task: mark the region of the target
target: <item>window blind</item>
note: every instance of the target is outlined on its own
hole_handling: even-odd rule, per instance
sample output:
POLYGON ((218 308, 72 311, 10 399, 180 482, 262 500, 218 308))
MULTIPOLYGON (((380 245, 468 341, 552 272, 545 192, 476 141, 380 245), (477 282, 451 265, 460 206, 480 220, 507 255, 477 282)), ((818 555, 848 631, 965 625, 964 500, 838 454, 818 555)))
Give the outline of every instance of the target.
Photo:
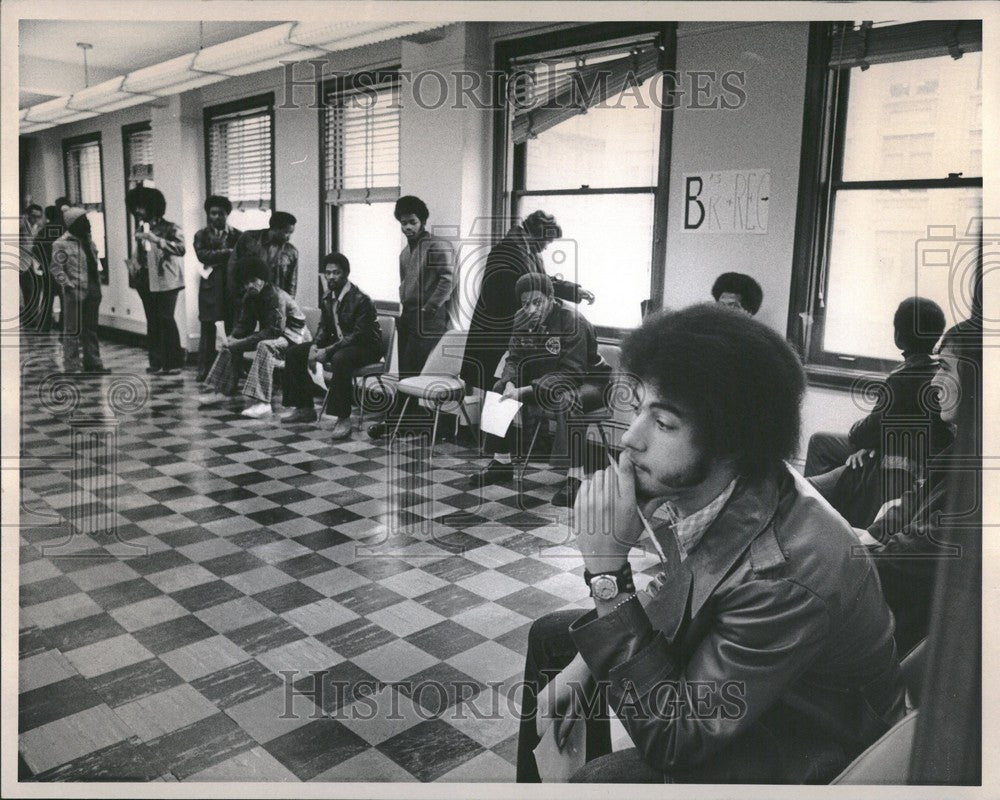
POLYGON ((261 209, 270 209, 272 193, 272 123, 270 107, 265 106, 212 117, 209 121, 209 159, 210 193, 228 197, 234 205, 255 206, 261 209))
POLYGON ((384 86, 377 90, 333 92, 327 97, 324 130, 325 186, 327 204, 393 201, 399 197, 399 135, 400 113, 398 80, 384 86))
POLYGON ((66 166, 67 196, 73 204, 89 210, 103 210, 103 201, 101 181, 101 162, 100 145, 96 142, 70 145, 65 151, 66 166))
POLYGON ((598 49, 556 53, 516 60, 512 63, 510 97, 513 108, 512 137, 514 144, 519 144, 619 94, 626 88, 641 85, 660 69, 660 48, 655 39, 606 45, 598 49))
POLYGON ((128 133, 127 140, 127 150, 128 180, 131 188, 140 184, 150 185, 153 179, 152 134, 150 130, 138 130, 128 133))
POLYGON ((832 26, 830 67, 864 67, 874 64, 950 55, 958 59, 963 53, 982 51, 982 24, 980 20, 933 20, 894 25, 874 26, 867 23, 844 23, 832 26))

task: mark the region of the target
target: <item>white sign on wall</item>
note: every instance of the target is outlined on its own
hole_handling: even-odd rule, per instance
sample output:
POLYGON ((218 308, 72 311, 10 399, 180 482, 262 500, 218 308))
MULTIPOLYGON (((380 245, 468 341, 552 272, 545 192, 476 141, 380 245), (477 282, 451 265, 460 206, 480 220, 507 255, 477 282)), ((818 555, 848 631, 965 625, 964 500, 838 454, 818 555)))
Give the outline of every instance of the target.
POLYGON ((768 211, 770 188, 770 169, 755 169, 751 170, 710 171, 685 174, 683 180, 684 202, 683 231, 693 233, 742 234, 766 234, 768 225, 768 211))

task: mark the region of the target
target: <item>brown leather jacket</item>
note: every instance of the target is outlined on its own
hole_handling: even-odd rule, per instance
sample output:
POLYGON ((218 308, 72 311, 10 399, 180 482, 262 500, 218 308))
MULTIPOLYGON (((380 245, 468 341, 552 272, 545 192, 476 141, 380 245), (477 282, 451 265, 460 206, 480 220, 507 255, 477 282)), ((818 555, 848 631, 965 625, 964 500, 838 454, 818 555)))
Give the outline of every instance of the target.
MULTIPOLYGON (((682 773, 705 764, 741 737, 776 740, 781 753, 800 751, 797 736, 830 743, 830 759, 822 765, 790 755, 773 778, 781 783, 831 779, 856 755, 886 731, 903 714, 903 691, 893 636, 893 616, 884 601, 874 563, 845 522, 790 469, 752 485, 742 480, 699 544, 685 560, 672 559, 660 589, 644 607, 636 596, 599 620, 593 610, 575 622, 569 631, 594 677, 609 681, 609 700, 647 762, 663 772, 682 773), (622 708, 637 702, 635 714, 622 708)), ((738 775, 720 775, 717 780, 742 780, 738 775)))

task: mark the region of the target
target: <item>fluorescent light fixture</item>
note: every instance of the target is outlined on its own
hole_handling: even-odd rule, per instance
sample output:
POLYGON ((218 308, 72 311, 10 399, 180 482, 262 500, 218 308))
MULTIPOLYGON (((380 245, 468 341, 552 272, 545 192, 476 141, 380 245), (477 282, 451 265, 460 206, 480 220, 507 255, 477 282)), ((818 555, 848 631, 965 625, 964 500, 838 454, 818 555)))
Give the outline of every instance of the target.
POLYGON ((33 133, 50 128, 55 127, 57 123, 39 123, 35 124, 22 122, 19 131, 21 135, 33 133))
POLYGON ((76 92, 71 96, 68 106, 77 110, 95 111, 102 113, 151 101, 157 99, 154 95, 147 95, 121 90, 126 77, 121 76, 76 92))
POLYGON ((190 53, 173 59, 135 71, 126 76, 122 88, 132 92, 155 95, 165 95, 174 94, 226 79, 225 75, 208 74, 192 69, 192 65, 197 55, 190 53))
POLYGON ((240 76, 279 67, 281 61, 291 60, 296 61, 326 54, 321 50, 311 49, 289 42, 288 37, 295 23, 285 23, 253 34, 203 49, 196 56, 191 66, 198 71, 221 73, 230 76, 240 76))
POLYGON ((57 123, 57 124, 61 125, 70 123, 99 116, 98 112, 88 111, 73 112, 71 116, 60 118, 57 123))

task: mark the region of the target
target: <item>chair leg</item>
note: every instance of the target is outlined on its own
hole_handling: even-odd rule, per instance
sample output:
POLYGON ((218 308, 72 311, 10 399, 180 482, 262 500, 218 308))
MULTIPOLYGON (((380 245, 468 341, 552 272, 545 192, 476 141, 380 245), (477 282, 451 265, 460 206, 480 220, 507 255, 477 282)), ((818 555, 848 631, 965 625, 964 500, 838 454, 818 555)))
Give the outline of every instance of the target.
POLYGON ((441 405, 436 403, 432 432, 432 437, 428 461, 429 466, 432 462, 433 456, 440 411, 441 405))
POLYGON ((536 425, 529 446, 528 451, 525 457, 518 479, 523 481, 530 459, 531 454, 542 424, 540 420, 536 425))
POLYGON ((410 396, 407 396, 404 402, 404 406, 399 415, 391 437, 390 436, 390 441, 396 438, 401 421, 403 417, 404 417, 410 401, 410 396))
POLYGON ((364 431, 365 407, 365 398, 368 376, 364 376, 362 379, 362 383, 360 401, 360 415, 359 430, 364 431))
POLYGON ((604 427, 602 422, 598 421, 596 424, 608 459, 612 460, 611 450, 604 427))
MULTIPOLYGON (((461 413, 467 424, 470 431, 470 436, 478 432, 475 430, 463 401, 459 401, 459 406, 461 413)), ((456 440, 458 433, 458 417, 456 414, 456 440)), ((477 450, 479 446, 479 436, 477 435, 475 439, 477 450)))

